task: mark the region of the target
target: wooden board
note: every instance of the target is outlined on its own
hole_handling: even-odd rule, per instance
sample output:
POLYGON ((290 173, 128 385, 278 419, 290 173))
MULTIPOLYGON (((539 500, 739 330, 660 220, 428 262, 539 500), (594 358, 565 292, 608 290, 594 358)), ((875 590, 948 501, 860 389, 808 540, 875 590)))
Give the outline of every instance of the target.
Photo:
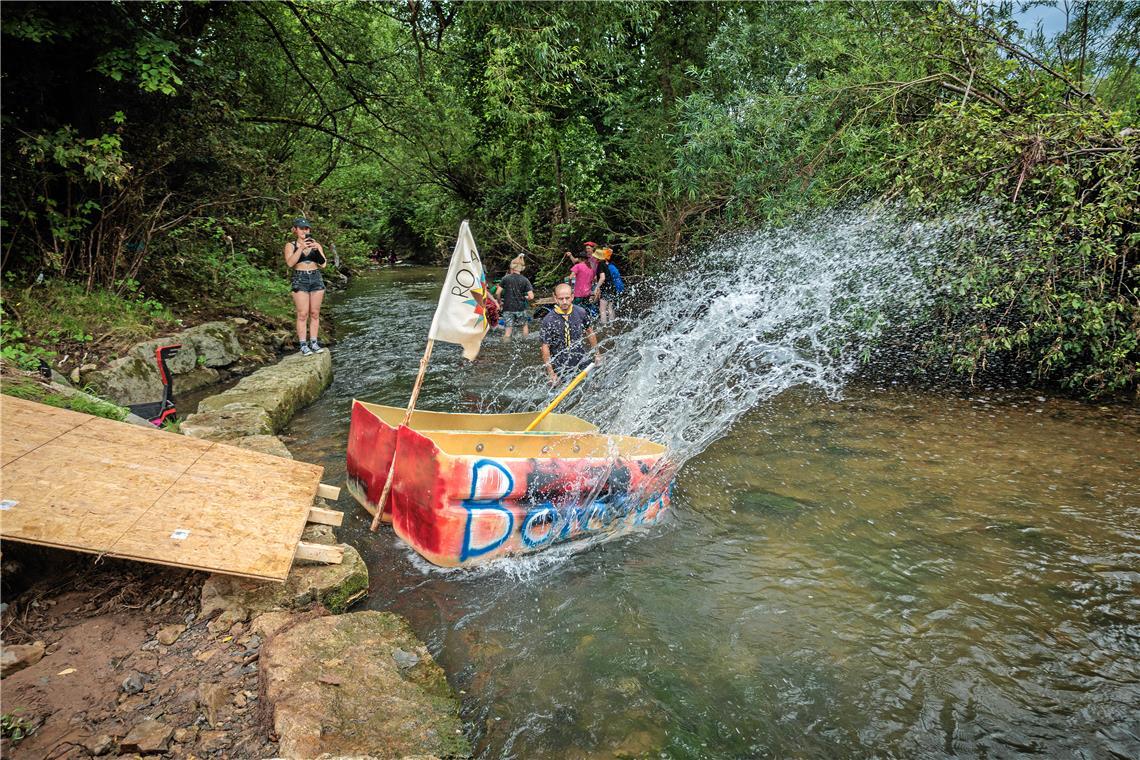
POLYGON ((36 404, 25 405, 21 403, 2 406, 3 415, 0 420, 3 431, 2 448, 0 448, 0 466, 5 465, 52 439, 61 435, 86 421, 88 416, 77 412, 36 404))
POLYGON ((118 557, 281 582, 287 576, 321 479, 322 467, 222 444, 100 418, 0 395, 0 500, 16 503, 0 511, 1 538, 118 557))
POLYGON ((321 524, 336 527, 342 526, 344 513, 334 510, 314 507, 310 509, 307 520, 311 523, 321 524))

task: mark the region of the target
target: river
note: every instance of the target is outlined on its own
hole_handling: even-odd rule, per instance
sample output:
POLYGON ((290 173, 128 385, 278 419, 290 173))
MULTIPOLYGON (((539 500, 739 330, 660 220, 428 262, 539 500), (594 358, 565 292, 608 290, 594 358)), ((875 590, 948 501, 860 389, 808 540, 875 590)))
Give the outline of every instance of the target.
MULTIPOLYGON (((478 758, 1004 757, 1022 754, 1091 757, 1140 757, 1140 414, 1134 406, 1091 405, 1030 393, 979 391, 966 395, 851 383, 835 392, 794 384, 741 414, 682 467, 667 523, 576 552, 557 551, 474 571, 433 570, 405 547, 386 525, 372 535, 366 513, 344 492, 342 538, 360 549, 372 575, 368 608, 406 615, 458 690, 478 758)), ((295 417, 284 437, 298 457, 326 467, 325 482, 341 484, 351 399, 405 405, 436 300, 441 271, 399 268, 363 274, 327 302, 338 329, 332 385, 318 401, 295 417)), ((493 333, 476 363, 464 367, 457 347, 437 344, 419 404, 425 409, 470 410, 487 398, 515 399, 539 369, 536 338, 506 345, 493 333)))

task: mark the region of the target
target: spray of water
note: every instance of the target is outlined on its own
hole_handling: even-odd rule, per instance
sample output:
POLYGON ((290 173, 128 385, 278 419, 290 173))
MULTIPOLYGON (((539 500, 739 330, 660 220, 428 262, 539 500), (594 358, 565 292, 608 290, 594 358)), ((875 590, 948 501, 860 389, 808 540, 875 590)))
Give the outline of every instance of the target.
POLYGON ((888 326, 918 317, 932 300, 931 271, 963 234, 976 234, 979 227, 992 224, 982 212, 919 220, 905 218, 895 209, 832 211, 789 226, 726 239, 628 294, 648 307, 636 309, 606 342, 603 364, 590 380, 590 390, 574 399, 566 410, 598 424, 604 432, 646 437, 668 445, 670 462, 675 469, 723 435, 743 413, 792 386, 811 386, 838 398, 844 384, 888 326))
MULTIPOLYGON (((909 215, 897 208, 879 207, 829 211, 780 227, 729 237, 686 257, 668 271, 626 292, 620 324, 601 328, 603 361, 584 386, 557 409, 596 423, 603 433, 641 437, 666 445, 667 452, 645 483, 646 497, 672 480, 683 465, 725 434, 742 415, 791 387, 812 387, 836 399, 856 369, 874 357, 887 330, 920 326, 942 283, 953 281, 955 265, 970 246, 1010 245, 1001 219, 989 209, 979 208, 936 217, 909 215)), ((500 345, 498 357, 488 365, 468 367, 464 385, 470 390, 481 376, 494 382, 470 399, 480 411, 535 411, 554 396, 537 364, 534 345, 517 342, 500 345)), ((570 556, 547 552, 526 562, 514 557, 485 567, 488 573, 504 572, 518 578, 541 574, 570 556)), ((613 445, 610 469, 592 467, 593 483, 582 484, 586 504, 600 495, 619 464, 617 445, 613 445)))
MULTIPOLYGON (((604 535, 592 540, 584 539, 555 545, 536 553, 501 557, 474 566, 454 567, 441 567, 430 563, 410 547, 406 547, 404 554, 408 564, 423 576, 461 576, 466 579, 475 579, 483 577, 506 578, 519 582, 532 582, 557 572, 568 561, 586 551, 596 544, 606 540, 612 536, 604 535)), ((511 593, 508 588, 504 588, 505 595, 511 593)))

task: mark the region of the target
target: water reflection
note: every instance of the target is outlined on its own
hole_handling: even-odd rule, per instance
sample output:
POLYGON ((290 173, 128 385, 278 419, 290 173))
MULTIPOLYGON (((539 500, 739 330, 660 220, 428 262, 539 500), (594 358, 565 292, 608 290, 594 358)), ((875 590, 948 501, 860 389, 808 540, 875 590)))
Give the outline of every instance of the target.
MULTIPOLYGON (((388 529, 369 534, 366 514, 345 497, 338 506, 348 514, 342 535, 362 551, 373 575, 371 607, 405 614, 463 693, 463 708, 480 756, 490 758, 944 756, 1000 757, 1023 753, 1095 757, 1140 755, 1140 611, 1135 588, 1140 574, 1140 415, 1131 407, 1093 407, 1034 395, 954 397, 891 388, 849 387, 840 401, 804 391, 785 392, 749 414, 681 471, 671 524, 582 551, 540 555, 479 572, 435 572, 411 555, 388 529)), ((340 482, 351 397, 399 405, 406 402, 435 302, 434 274, 398 269, 359 279, 349 292, 330 299, 342 340, 333 350, 336 379, 323 398, 296 418, 288 433, 297 456, 326 465, 326 482, 340 482)), ((535 340, 503 346, 492 336, 479 364, 461 369, 458 349, 437 345, 422 402, 426 408, 463 409, 494 384, 538 361, 535 340)))

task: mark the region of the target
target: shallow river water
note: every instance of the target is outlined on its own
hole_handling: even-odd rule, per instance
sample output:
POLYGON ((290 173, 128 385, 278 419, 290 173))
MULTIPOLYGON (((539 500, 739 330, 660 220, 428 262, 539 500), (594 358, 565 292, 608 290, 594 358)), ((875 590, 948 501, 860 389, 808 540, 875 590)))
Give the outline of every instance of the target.
MULTIPOLYGON (((755 407, 680 471, 669 522, 579 551, 547 553, 475 571, 441 571, 422 562, 385 526, 375 535, 347 491, 337 505, 348 514, 341 536, 362 551, 373 578, 368 607, 406 615, 459 690, 477 756, 487 758, 1005 757, 1022 754, 1088 757, 1140 757, 1140 414, 1134 406, 1093 406, 1030 394, 977 392, 967 396, 851 384, 837 401, 809 388, 792 388, 755 407)), ((326 466, 325 482, 342 485, 350 399, 405 405, 438 293, 439 272, 401 268, 363 275, 327 303, 338 325, 333 384, 320 400, 297 416, 286 433, 298 458, 326 466)), ((463 368, 457 347, 437 344, 419 407, 450 411, 469 408, 538 369, 536 339, 505 345, 493 333, 475 365, 463 368)))

